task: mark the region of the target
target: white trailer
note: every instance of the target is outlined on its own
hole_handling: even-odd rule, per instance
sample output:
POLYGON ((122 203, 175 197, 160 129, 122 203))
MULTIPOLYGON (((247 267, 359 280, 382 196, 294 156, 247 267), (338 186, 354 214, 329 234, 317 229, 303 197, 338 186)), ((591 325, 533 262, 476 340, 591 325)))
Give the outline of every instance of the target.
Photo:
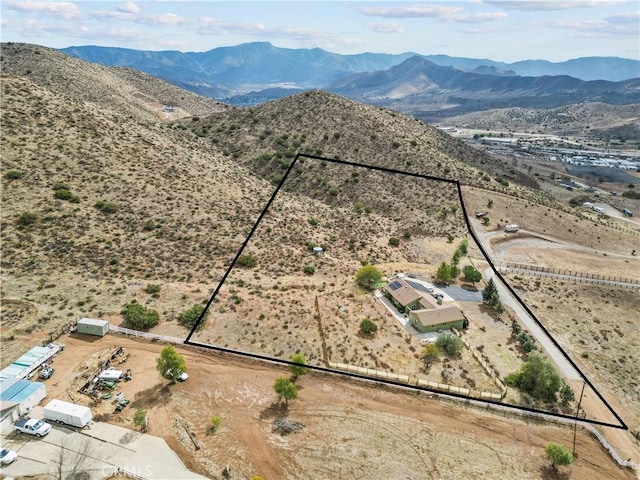
POLYGON ((85 406, 63 401, 56 399, 52 399, 44 408, 44 415, 45 419, 61 424, 65 424, 81 428, 85 427, 92 419, 92 414, 90 408, 85 406))

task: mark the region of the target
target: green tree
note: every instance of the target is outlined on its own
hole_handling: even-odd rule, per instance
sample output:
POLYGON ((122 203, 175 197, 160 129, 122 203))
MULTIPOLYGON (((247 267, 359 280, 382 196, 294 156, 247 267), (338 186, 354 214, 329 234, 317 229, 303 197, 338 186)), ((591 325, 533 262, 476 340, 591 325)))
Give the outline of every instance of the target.
POLYGON ((275 393, 277 394, 279 403, 284 398, 285 405, 289 403, 287 401, 296 399, 298 394, 295 384, 285 377, 279 377, 275 380, 274 387, 275 393))
POLYGON ((222 419, 218 416, 212 416, 210 420, 210 424, 209 426, 208 433, 211 434, 215 433, 219 428, 221 424, 222 419))
POLYGON ((139 408, 138 408, 135 413, 133 418, 133 422, 135 426, 139 427, 140 429, 144 429, 146 426, 146 416, 147 412, 145 409, 139 408))
POLYGON ((500 299, 498 291, 496 286, 492 278, 491 278, 482 293, 483 303, 487 305, 495 312, 500 315, 504 312, 504 308, 500 299))
POLYGON ((159 321, 159 315, 157 311, 152 309, 149 309, 140 304, 134 299, 124 307, 121 313, 126 324, 134 329, 145 331, 157 325, 159 321))
MULTIPOLYGON (((198 304, 193 306, 184 312, 183 312, 178 315, 178 322, 189 329, 192 329, 195 324, 202 314, 205 307, 202 305, 198 304)), ((204 315, 202 320, 198 326, 198 330, 202 328, 205 323, 209 313, 208 309, 204 315)))
POLYGON ((570 401, 571 402, 575 400, 575 395, 573 390, 567 383, 563 381, 559 391, 559 395, 560 399, 564 405, 568 405, 570 401))
POLYGON ((161 351, 160 356, 156 359, 157 369, 161 376, 167 376, 170 378, 172 385, 176 383, 181 373, 187 371, 186 363, 182 355, 177 352, 173 346, 167 346, 161 351))
POLYGON ((474 284, 482 280, 482 273, 475 268, 474 266, 470 265, 466 265, 462 270, 464 277, 464 281, 470 282, 474 284))
POLYGON ((545 446, 545 454, 550 463, 551 468, 556 470, 558 466, 566 466, 571 464, 574 459, 572 454, 567 448, 560 444, 551 442, 545 446))
POLYGON ((359 327, 359 331, 362 335, 366 336, 370 336, 375 334, 376 333, 378 328, 377 325, 368 318, 364 318, 360 323, 359 327))
POLYGON ((358 270, 355 277, 356 283, 362 287, 368 290, 373 290, 376 284, 381 281, 383 276, 381 272, 375 267, 371 265, 365 265, 358 270))
POLYGON ((482 293, 482 295, 483 303, 488 304, 493 296, 497 294, 498 294, 497 288, 493 280, 493 278, 492 277, 486 285, 482 293))
POLYGON ((426 369, 429 369, 434 362, 438 359, 441 353, 440 348, 436 344, 432 343, 428 343, 422 350, 422 358, 426 369))
POLYGON ((451 266, 444 261, 442 261, 436 272, 435 276, 438 281, 444 284, 448 284, 452 280, 451 271, 451 266))
POLYGON ((301 365, 290 365, 289 368, 293 376, 294 381, 298 377, 307 373, 309 369, 302 365, 306 364, 306 356, 302 353, 295 353, 290 356, 290 360, 293 362, 301 365))
POLYGON ((458 249, 460 251, 461 255, 466 256, 468 253, 468 246, 469 242, 468 239, 462 239, 460 243, 458 249))
POLYGON ((461 339, 457 335, 450 333, 439 333, 437 337, 435 345, 442 351, 448 355, 452 357, 459 356, 461 351, 464 345, 461 339))
POLYGON ((549 360, 538 352, 532 352, 529 356, 528 360, 524 363, 518 372, 511 373, 505 378, 505 382, 509 385, 517 388, 531 395, 537 399, 549 402, 556 402, 556 396, 562 385, 562 381, 558 373, 549 360))

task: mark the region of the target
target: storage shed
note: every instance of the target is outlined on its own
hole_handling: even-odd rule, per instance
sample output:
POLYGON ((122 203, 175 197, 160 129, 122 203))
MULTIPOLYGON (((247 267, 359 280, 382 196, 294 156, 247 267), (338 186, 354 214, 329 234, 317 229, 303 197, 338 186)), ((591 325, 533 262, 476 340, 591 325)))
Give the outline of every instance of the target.
POLYGON ((4 379, 0 381, 0 401, 5 402, 14 403, 19 405, 18 410, 19 414, 23 415, 39 404, 46 396, 46 388, 44 383, 40 382, 34 382, 23 379, 4 379))
POLYGON ((90 335, 102 336, 106 335, 109 331, 110 324, 107 320, 94 319, 88 318, 81 318, 77 323, 77 333, 89 334, 90 335))

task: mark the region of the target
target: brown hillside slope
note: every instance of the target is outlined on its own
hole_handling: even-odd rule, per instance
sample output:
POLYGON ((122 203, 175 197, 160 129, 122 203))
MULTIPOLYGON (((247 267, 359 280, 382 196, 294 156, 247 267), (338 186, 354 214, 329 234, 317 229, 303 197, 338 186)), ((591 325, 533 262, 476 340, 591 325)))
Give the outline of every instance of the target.
POLYGON ((482 152, 476 150, 428 125, 412 118, 387 109, 357 103, 325 91, 310 91, 245 109, 235 108, 203 117, 195 122, 183 122, 182 126, 206 141, 224 149, 228 154, 273 180, 278 180, 277 169, 297 153, 301 152, 416 173, 459 180, 464 183, 520 195, 539 197, 543 195, 519 188, 507 188, 495 178, 483 174, 486 170, 494 176, 535 187, 535 182, 482 152))
POLYGON ((178 107, 183 116, 205 114, 229 108, 224 104, 193 94, 154 77, 133 69, 107 67, 82 61, 53 49, 35 45, 16 43, 2 43, 1 48, 1 57, 0 69, 4 75, 23 76, 40 85, 54 92, 70 96, 77 100, 92 103, 102 108, 107 108, 119 115, 123 115, 138 121, 152 121, 162 118, 156 111, 164 105, 170 105, 178 107))

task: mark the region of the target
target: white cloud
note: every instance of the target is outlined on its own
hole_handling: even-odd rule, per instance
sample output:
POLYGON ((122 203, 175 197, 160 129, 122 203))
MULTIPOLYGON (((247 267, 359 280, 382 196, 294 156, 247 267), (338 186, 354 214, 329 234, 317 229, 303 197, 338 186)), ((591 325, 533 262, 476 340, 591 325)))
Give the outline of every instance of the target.
POLYGON ((116 9, 120 12, 131 14, 136 14, 140 12, 139 8, 135 3, 131 2, 127 2, 116 9))
POLYGON ((437 18, 450 16, 461 12, 463 8, 455 7, 449 7, 437 5, 429 5, 426 4, 422 5, 404 6, 382 7, 372 7, 368 6, 359 8, 359 11, 366 16, 373 16, 391 18, 437 18))
POLYGON ((640 33, 640 25, 637 21, 633 22, 619 22, 597 21, 585 21, 581 22, 557 22, 552 25, 553 27, 568 31, 573 31, 583 37, 614 37, 618 36, 623 37, 628 36, 636 39, 640 33))
POLYGON ((161 14, 143 15, 136 18, 137 22, 149 25, 177 25, 187 23, 187 20, 183 17, 179 15, 171 13, 164 13, 166 14, 161 14))
POLYGON ((405 31, 403 26, 395 22, 391 22, 389 23, 373 23, 365 24, 365 27, 377 33, 404 33, 405 31))
POLYGON ((495 12, 493 13, 485 13, 465 14, 461 14, 453 15, 449 17, 445 17, 443 20, 454 23, 483 23, 496 21, 504 19, 508 17, 507 13, 501 12, 495 12))
POLYGON ((507 9, 527 11, 542 11, 565 10, 577 8, 590 8, 624 4, 628 0, 483 0, 483 3, 497 7, 507 9))
POLYGON ((79 8, 75 3, 69 2, 61 2, 45 1, 41 2, 21 1, 7 1, 2 4, 9 9, 21 12, 30 12, 49 15, 57 18, 70 19, 80 18, 83 16, 79 8))

